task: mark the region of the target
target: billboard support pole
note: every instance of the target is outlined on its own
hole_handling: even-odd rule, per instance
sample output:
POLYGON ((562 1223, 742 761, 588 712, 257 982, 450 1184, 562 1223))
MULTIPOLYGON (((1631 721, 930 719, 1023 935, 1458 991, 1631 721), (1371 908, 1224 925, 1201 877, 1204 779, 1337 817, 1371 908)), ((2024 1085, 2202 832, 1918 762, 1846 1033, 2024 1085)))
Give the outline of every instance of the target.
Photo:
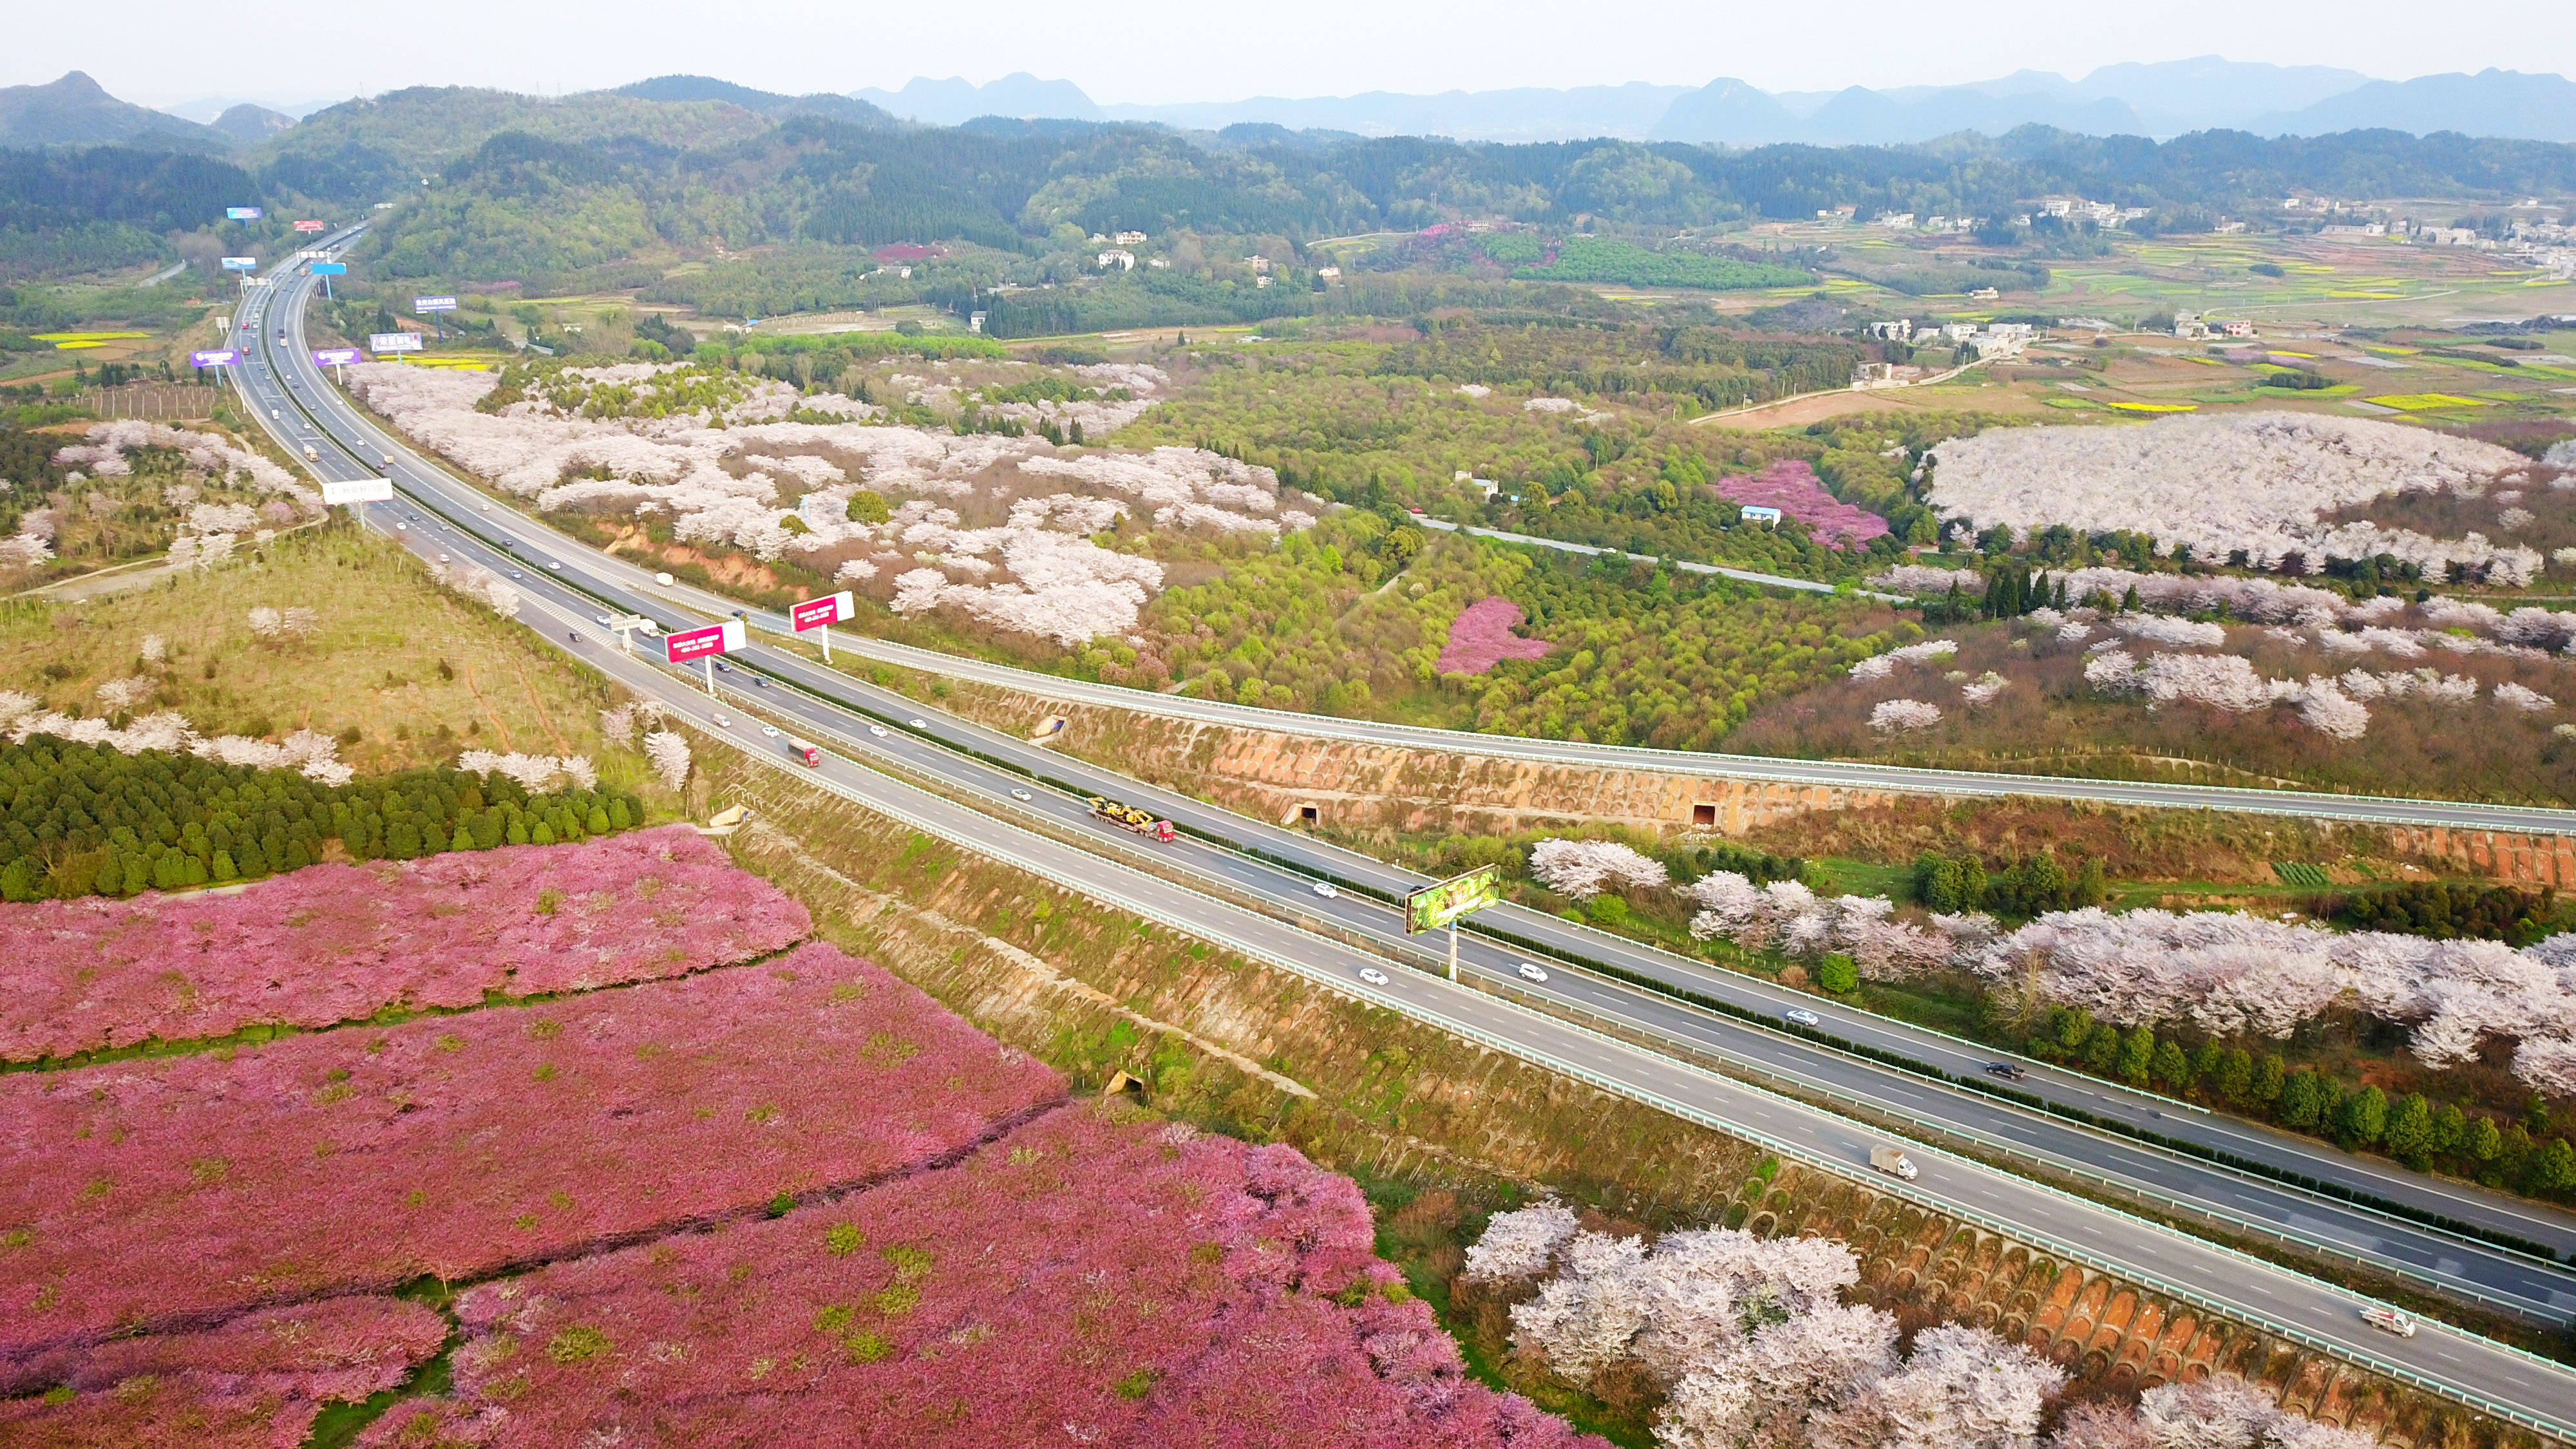
POLYGON ((717 699, 717 694, 713 674, 713 657, 711 653, 702 662, 705 673, 706 691, 711 699, 717 699))
POLYGON ((1458 979, 1458 933, 1456 925, 1453 920, 1448 929, 1448 950, 1447 979, 1454 984, 1458 979))
POLYGON ((831 661, 831 643, 828 624, 820 629, 820 641, 824 662, 828 665, 831 661))

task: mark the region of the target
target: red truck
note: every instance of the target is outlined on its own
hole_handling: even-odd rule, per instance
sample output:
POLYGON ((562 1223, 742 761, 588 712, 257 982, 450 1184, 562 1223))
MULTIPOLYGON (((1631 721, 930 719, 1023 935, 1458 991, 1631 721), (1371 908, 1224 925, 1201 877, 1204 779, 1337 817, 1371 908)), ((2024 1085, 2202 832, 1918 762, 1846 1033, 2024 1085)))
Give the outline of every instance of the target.
POLYGON ((1088 804, 1096 818, 1160 842, 1169 843, 1177 839, 1175 828, 1170 821, 1157 819, 1149 812, 1101 797, 1090 797, 1088 804))
POLYGON ((794 736, 784 736, 784 742, 789 752, 809 768, 819 768, 821 761, 821 753, 817 747, 794 736))

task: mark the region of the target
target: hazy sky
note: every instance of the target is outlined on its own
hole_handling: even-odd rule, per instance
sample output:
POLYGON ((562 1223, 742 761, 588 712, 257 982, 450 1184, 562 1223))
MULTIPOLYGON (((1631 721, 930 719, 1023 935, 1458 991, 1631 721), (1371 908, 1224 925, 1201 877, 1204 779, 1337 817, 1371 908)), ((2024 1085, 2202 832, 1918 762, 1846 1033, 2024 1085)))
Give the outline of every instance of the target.
POLYGON ((1653 81, 1696 84, 1727 74, 1773 90, 1961 82, 2032 68, 2078 76, 2103 63, 2222 54, 2232 59, 2335 65, 2389 78, 2490 67, 2576 74, 2576 25, 2554 3, 2445 22, 2415 0, 2353 0, 2331 7, 2201 0, 2122 5, 2000 0, 1968 7, 1890 0, 1746 4, 1728 0, 1616 0, 1297 7, 1149 0, 1104 4, 992 0, 896 5, 798 0, 447 1, 436 6, 272 5, 217 11, 169 0, 127 0, 106 31, 86 6, 29 4, 9 21, 0 84, 39 82, 81 68, 119 96, 158 105, 216 93, 275 99, 343 97, 416 84, 482 84, 540 93, 589 89, 682 70, 788 93, 897 85, 917 74, 986 80, 1016 70, 1073 79, 1100 102, 1148 102, 1653 81))

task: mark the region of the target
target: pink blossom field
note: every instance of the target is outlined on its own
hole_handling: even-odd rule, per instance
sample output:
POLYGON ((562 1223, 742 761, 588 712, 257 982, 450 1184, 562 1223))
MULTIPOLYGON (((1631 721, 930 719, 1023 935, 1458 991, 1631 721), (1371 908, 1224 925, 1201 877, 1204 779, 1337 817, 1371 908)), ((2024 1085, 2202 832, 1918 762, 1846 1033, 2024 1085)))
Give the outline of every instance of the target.
POLYGON ((942 1162, 1066 1094, 1054 1070, 1001 1046, 881 968, 812 944, 772 964, 595 992, 539 1007, 482 1011, 290 1038, 264 1046, 0 1078, 0 1380, 24 1372, 28 1360, 135 1328, 196 1327, 260 1305, 387 1289, 422 1274, 457 1281, 752 1212, 776 1200, 854 1187, 942 1162))
POLYGON ((801 904, 736 866, 720 848, 682 825, 563 845, 514 847, 360 866, 318 865, 250 885, 236 893, 82 899, 0 907, 0 1060, 29 1061, 107 1048, 223 1037, 255 1024, 313 1028, 366 1018, 387 1007, 468 1007, 496 992, 527 996, 676 976, 768 955, 804 938, 812 925, 801 904))
POLYGON ((1373 1217, 1356 1184, 1281 1146, 1256 1147, 1099 1103, 1070 1107, 1061 1075, 982 1033, 891 973, 818 942, 760 961, 811 928, 804 909, 684 830, 363 868, 313 867, 239 893, 11 908, 0 1020, 33 1057, 109 1042, 200 1039, 173 1053, 0 1074, 0 1443, 62 1449, 298 1449, 329 1405, 414 1394, 359 1430, 361 1445, 768 1444, 954 1446, 1033 1444, 1600 1448, 1558 1418, 1467 1379, 1457 1346, 1374 1251, 1373 1217), (217 1048, 202 1039, 263 1021, 333 1028, 217 1048), (461 1333, 450 1384, 424 1396, 415 1376, 461 1333), (460 1290, 445 1312, 389 1294, 431 1279, 460 1290), (464 1008, 386 1025, 356 1020, 391 1004, 464 1008))
POLYGON ((1838 547, 1858 547, 1890 531, 1884 518, 1833 498, 1806 461, 1797 459, 1776 460, 1758 474, 1717 479, 1711 486, 1719 495, 1741 504, 1776 507, 1808 527, 1815 538, 1838 547))
POLYGON ((1544 640, 1521 638, 1510 632, 1524 621, 1525 613, 1515 602, 1494 595, 1468 606, 1453 622, 1448 640, 1434 665, 1436 673, 1482 674, 1504 659, 1536 659, 1544 657, 1551 646, 1544 640))
POLYGON ((106 1341, 88 1350, 62 1350, 22 1367, 6 1391, 52 1386, 48 1395, 0 1400, 0 1442, 58 1449, 289 1449, 302 1442, 326 1401, 354 1402, 398 1386, 410 1371, 437 1353, 449 1330, 446 1320, 430 1308, 388 1297, 347 1297, 247 1314, 212 1330, 106 1341))
POLYGON ((454 1396, 397 1402, 359 1441, 362 1445, 554 1446, 589 1443, 982 1446, 1060 1443, 1130 1446, 1600 1446, 1525 1401, 1468 1382, 1456 1348, 1420 1301, 1402 1301, 1395 1269, 1373 1258, 1371 1213, 1355 1184, 1282 1146, 1257 1147, 1090 1107, 1064 1107, 985 1147, 964 1163, 781 1216, 567 1262, 469 1290, 457 1306, 469 1339, 454 1357, 454 1396))

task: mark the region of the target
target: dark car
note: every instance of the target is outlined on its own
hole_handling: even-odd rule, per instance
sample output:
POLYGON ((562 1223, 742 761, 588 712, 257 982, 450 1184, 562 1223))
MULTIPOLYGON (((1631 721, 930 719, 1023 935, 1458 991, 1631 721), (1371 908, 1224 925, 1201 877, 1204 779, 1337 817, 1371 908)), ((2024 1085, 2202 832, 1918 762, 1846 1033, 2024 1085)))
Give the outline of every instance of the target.
POLYGON ((2028 1075, 2024 1068, 2014 1063, 1998 1061, 1986 1063, 1982 1070, 1988 1075, 2012 1081, 2021 1081, 2028 1075))

